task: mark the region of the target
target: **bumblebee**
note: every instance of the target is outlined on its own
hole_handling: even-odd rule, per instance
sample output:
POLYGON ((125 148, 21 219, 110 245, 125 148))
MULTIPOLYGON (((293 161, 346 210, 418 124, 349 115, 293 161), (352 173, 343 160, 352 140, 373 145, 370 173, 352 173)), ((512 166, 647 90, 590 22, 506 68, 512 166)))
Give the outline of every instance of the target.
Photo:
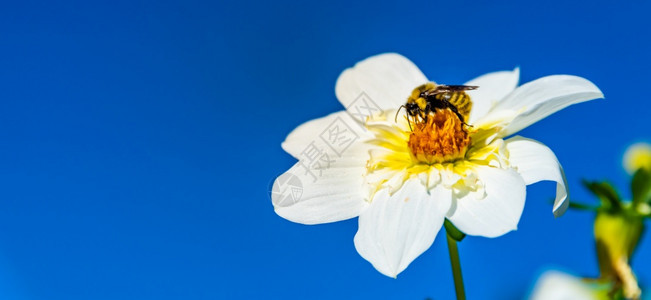
POLYGON ((440 109, 449 109, 456 114, 460 121, 467 125, 465 122, 468 119, 472 104, 470 97, 465 91, 477 89, 479 86, 451 85, 438 85, 433 82, 429 82, 420 86, 415 89, 407 100, 406 104, 402 105, 396 114, 396 121, 398 112, 403 108, 407 110, 408 120, 418 123, 426 121, 430 112, 435 112, 440 109))

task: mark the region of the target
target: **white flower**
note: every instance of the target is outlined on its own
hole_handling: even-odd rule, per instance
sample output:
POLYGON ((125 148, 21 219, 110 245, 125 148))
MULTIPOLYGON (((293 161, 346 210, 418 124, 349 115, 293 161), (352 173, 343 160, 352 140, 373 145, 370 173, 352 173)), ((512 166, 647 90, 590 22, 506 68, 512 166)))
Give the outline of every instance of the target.
POLYGON ((569 105, 602 97, 600 90, 589 81, 575 76, 561 75, 545 77, 518 87, 519 70, 490 73, 465 83, 480 88, 468 92, 472 100, 472 108, 465 124, 449 109, 436 110, 429 119, 418 124, 407 120, 404 108, 396 119, 396 112, 417 87, 429 81, 412 62, 399 54, 382 54, 364 60, 342 73, 336 82, 336 96, 347 109, 306 123, 295 129, 282 144, 282 148, 300 161, 276 180, 275 187, 284 186, 290 177, 302 185, 302 192, 288 196, 277 191, 271 197, 277 214, 291 221, 306 224, 315 224, 339 221, 359 216, 359 228, 354 240, 357 251, 381 273, 393 277, 403 271, 413 260, 430 247, 446 218, 465 234, 489 237, 500 236, 516 228, 523 210, 527 185, 543 180, 557 181, 557 193, 553 211, 558 217, 567 207, 567 190, 563 171, 554 154, 548 147, 534 140, 518 137, 503 139, 569 105))
POLYGON ((546 271, 539 279, 529 299, 532 300, 592 300, 607 299, 599 296, 585 283, 578 278, 558 271, 546 271))

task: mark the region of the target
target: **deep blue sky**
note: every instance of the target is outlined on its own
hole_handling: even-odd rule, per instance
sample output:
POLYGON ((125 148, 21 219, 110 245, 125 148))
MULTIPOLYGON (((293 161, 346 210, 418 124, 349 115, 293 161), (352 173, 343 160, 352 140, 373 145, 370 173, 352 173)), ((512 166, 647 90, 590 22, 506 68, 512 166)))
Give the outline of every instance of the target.
MULTIPOLYGON (((600 87, 608 99, 571 107, 523 131, 522 135, 540 140, 552 148, 565 167, 574 200, 593 201, 579 183, 580 178, 609 178, 624 188, 628 182, 619 160, 627 144, 648 138, 651 36, 648 18, 651 5, 647 0, 608 5, 611 1, 540 1, 514 5, 494 2, 434 1, 415 3, 343 0, 302 3, 286 1, 178 2, 107 1, 3 2, 0 7, 0 299, 216 299, 221 298, 354 299, 448 299, 454 296, 445 240, 441 234, 430 249, 395 280, 381 275, 356 253, 352 240, 357 227, 357 220, 317 226, 293 224, 274 214, 268 194, 271 181, 295 162, 279 145, 292 129, 303 122, 341 109, 334 95, 334 83, 341 70, 370 55, 391 51, 402 53, 414 61, 431 80, 458 84, 484 73, 520 66, 523 83, 550 74, 566 73, 587 77, 600 87)), ((528 188, 528 200, 518 231, 497 239, 468 238, 459 245, 469 299, 516 299, 527 291, 538 273, 552 265, 586 275, 597 275, 591 232, 591 214, 571 211, 558 220, 550 213, 555 184, 541 183, 528 188)), ((633 263, 641 280, 651 286, 651 238, 647 234, 633 263)))

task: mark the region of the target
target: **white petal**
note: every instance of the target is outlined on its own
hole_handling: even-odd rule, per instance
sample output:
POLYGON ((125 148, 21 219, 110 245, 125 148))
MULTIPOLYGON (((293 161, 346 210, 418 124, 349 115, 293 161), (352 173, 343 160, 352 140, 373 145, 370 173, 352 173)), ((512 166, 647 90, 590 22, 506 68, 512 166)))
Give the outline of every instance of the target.
POLYGON ((449 208, 451 196, 450 190, 441 187, 431 190, 429 195, 424 187, 417 178, 412 178, 406 182, 402 189, 390 196, 386 189, 378 192, 371 205, 359 218, 359 229, 354 239, 356 248, 360 255, 371 263, 378 271, 387 276, 394 277, 401 272, 417 257, 430 247, 443 223, 445 214, 449 208))
POLYGON ((517 114, 504 131, 502 136, 507 136, 517 132, 542 119, 570 105, 599 98, 603 98, 601 91, 591 82, 581 77, 566 75, 555 75, 541 78, 523 85, 519 87, 496 104, 496 106, 487 113, 486 118, 494 113, 501 114, 505 111, 509 111, 517 114))
POLYGON ((338 78, 335 89, 336 95, 339 100, 356 119, 363 122, 367 117, 380 111, 396 109, 405 103, 414 88, 427 82, 427 78, 423 74, 410 60, 398 54, 388 53, 370 57, 358 63, 352 68, 345 70, 338 78))
POLYGON ((353 144, 344 156, 338 157, 334 155, 322 155, 312 162, 308 157, 304 157, 288 171, 275 180, 272 190, 272 203, 277 214, 284 218, 294 222, 305 224, 316 224, 334 222, 352 218, 357 216, 368 206, 368 202, 364 201, 363 184, 363 177, 366 172, 365 164, 368 158, 368 146, 361 143, 353 144))
POLYGON ((476 170, 479 180, 484 184, 485 198, 480 198, 474 193, 468 193, 453 200, 452 207, 448 213, 448 219, 459 229, 469 235, 476 235, 488 237, 496 237, 516 229, 524 207, 526 192, 526 185, 521 176, 516 171, 494 168, 480 165, 476 170))
POLYGON ((294 157, 300 160, 303 152, 313 143, 317 148, 328 149, 335 155, 342 154, 350 147, 349 142, 357 142, 373 136, 362 127, 345 111, 339 111, 318 119, 315 119, 302 124, 292 131, 281 145, 283 149, 294 157))
POLYGON ((580 279, 570 275, 556 271, 546 271, 539 279, 529 300, 593 300, 598 299, 591 291, 580 279))
POLYGON ((534 140, 516 136, 505 141, 507 150, 509 153, 509 161, 512 166, 516 168, 518 172, 523 178, 527 185, 535 183, 544 180, 555 181, 557 184, 556 193, 556 197, 553 208, 553 214, 557 217, 563 214, 569 205, 568 196, 569 193, 564 172, 554 153, 548 147, 541 143, 534 140))
POLYGON ((478 89, 466 92, 471 96, 473 104, 469 119, 470 124, 484 116, 493 106, 516 88, 519 81, 519 68, 516 68, 512 71, 502 71, 485 74, 466 83, 464 85, 478 86, 478 89))

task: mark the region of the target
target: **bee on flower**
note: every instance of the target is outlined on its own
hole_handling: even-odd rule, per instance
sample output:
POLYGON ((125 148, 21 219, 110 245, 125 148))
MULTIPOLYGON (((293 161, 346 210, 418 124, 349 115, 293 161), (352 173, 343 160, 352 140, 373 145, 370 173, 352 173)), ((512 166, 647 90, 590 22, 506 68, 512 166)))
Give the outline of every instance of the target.
POLYGON ((528 126, 569 105, 603 97, 601 91, 589 81, 580 77, 565 75, 548 76, 518 87, 519 69, 485 74, 460 86, 442 85, 429 80, 411 61, 401 55, 389 53, 371 57, 344 71, 338 78, 335 89, 336 96, 346 109, 303 124, 290 133, 282 145, 283 149, 298 159, 297 163, 277 179, 275 185, 280 186, 291 181, 300 182, 302 190, 291 197, 278 193, 272 193, 272 202, 278 215, 291 221, 304 224, 319 224, 359 217, 359 226, 354 242, 357 252, 383 274, 394 278, 417 257, 430 247, 446 219, 464 234, 477 236, 497 237, 516 229, 524 207, 527 185, 543 180, 555 181, 557 185, 553 214, 559 217, 567 207, 567 186, 562 168, 553 152, 539 141, 513 135, 528 126))

